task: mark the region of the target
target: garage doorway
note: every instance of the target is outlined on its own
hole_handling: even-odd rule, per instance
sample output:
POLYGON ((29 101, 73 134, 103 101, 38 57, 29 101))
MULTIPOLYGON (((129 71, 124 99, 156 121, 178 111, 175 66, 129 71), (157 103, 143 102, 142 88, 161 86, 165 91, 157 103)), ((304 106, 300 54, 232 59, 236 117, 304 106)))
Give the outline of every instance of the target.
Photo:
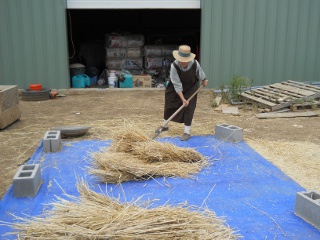
POLYGON ((197 56, 198 61, 200 58, 200 35, 201 13, 200 9, 67 9, 67 16, 69 59, 69 63, 80 63, 88 67, 96 67, 99 71, 100 75, 106 67, 106 35, 111 33, 122 34, 138 34, 144 36, 144 45, 174 45, 187 44, 191 46, 192 50, 197 56))

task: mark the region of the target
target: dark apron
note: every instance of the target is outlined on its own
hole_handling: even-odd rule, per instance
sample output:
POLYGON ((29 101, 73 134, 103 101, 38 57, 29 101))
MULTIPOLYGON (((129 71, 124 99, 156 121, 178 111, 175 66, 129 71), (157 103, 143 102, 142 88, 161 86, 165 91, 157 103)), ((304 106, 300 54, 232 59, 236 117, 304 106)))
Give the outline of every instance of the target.
MULTIPOLYGON (((197 65, 195 60, 191 68, 187 71, 181 71, 179 67, 174 63, 172 64, 176 69, 182 83, 183 90, 183 94, 186 100, 198 89, 198 80, 196 76, 196 71, 197 65)), ((176 92, 172 83, 170 82, 166 89, 165 94, 165 98, 164 119, 166 120, 172 116, 175 112, 178 109, 182 106, 182 102, 179 96, 176 92)), ((171 120, 175 122, 183 123, 187 126, 191 126, 192 121, 197 101, 197 95, 195 95, 186 108, 184 108, 171 120)))

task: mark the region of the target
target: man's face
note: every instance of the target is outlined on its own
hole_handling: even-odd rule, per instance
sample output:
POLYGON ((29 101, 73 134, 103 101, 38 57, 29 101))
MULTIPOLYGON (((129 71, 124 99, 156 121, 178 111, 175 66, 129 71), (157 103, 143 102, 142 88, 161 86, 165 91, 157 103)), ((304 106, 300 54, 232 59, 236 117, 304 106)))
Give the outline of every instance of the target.
POLYGON ((183 68, 187 67, 188 63, 189 62, 180 62, 180 64, 183 68))

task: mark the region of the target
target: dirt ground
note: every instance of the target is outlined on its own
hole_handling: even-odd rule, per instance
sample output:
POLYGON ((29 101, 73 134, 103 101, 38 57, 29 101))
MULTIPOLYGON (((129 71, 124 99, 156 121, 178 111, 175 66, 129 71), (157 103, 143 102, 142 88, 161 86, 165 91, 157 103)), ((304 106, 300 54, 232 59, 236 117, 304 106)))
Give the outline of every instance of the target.
MULTIPOLYGON (((76 141, 84 139, 108 139, 112 138, 112 133, 123 126, 125 121, 130 121, 146 133, 151 136, 163 121, 164 89, 106 89, 91 89, 80 94, 68 94, 64 97, 42 101, 20 101, 20 107, 22 114, 20 119, 6 128, 0 131, 0 198, 2 198, 12 182, 13 177, 19 166, 31 157, 40 143, 46 131, 53 127, 59 126, 84 125, 92 127, 87 134, 79 138, 68 139, 68 141, 76 141)), ((216 124, 225 123, 243 128, 244 140, 255 150, 279 168, 303 187, 310 190, 320 190, 320 138, 319 117, 280 118, 272 119, 259 119, 254 116, 255 112, 247 108, 240 110, 240 115, 236 116, 215 111, 211 104, 213 94, 212 90, 202 90, 199 94, 197 107, 191 129, 191 135, 213 135, 216 124)), ((183 125, 170 122, 170 131, 161 133, 160 137, 169 136, 180 136, 183 132, 183 125)), ((320 114, 320 110, 316 111, 320 114)))

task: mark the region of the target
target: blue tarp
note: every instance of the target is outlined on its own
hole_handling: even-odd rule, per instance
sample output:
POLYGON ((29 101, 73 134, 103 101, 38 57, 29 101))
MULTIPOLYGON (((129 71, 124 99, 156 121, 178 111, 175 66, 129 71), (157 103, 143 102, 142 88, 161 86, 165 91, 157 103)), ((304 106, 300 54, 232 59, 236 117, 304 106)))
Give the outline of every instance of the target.
MULTIPOLYGON (((66 198, 63 193, 79 196, 75 184, 82 179, 94 190, 115 197, 119 197, 121 201, 132 201, 141 197, 141 200, 153 200, 153 207, 161 206, 165 204, 175 205, 186 202, 190 205, 202 206, 210 209, 215 212, 217 216, 225 218, 227 225, 236 230, 246 239, 320 239, 320 231, 294 214, 295 197, 297 192, 305 190, 298 184, 248 146, 245 142, 236 143, 222 142, 214 136, 193 136, 189 141, 183 142, 176 138, 163 138, 158 140, 170 142, 181 147, 192 147, 209 159, 210 165, 192 178, 188 179, 176 178, 159 178, 138 182, 127 182, 120 185, 99 183, 97 178, 87 173, 87 167, 90 166, 91 154, 109 146, 112 141, 81 141, 77 142, 63 141, 63 147, 61 151, 56 153, 44 153, 42 143, 27 164, 41 164, 41 170, 42 184, 36 196, 32 198, 14 198, 12 185, 0 202, 0 221, 13 222, 13 218, 9 213, 23 217, 40 215, 46 207, 46 204, 56 200, 55 196, 66 198)), ((0 236, 12 230, 8 226, 0 225, 0 236)), ((15 237, 2 237, 2 239, 15 239, 15 237)))

